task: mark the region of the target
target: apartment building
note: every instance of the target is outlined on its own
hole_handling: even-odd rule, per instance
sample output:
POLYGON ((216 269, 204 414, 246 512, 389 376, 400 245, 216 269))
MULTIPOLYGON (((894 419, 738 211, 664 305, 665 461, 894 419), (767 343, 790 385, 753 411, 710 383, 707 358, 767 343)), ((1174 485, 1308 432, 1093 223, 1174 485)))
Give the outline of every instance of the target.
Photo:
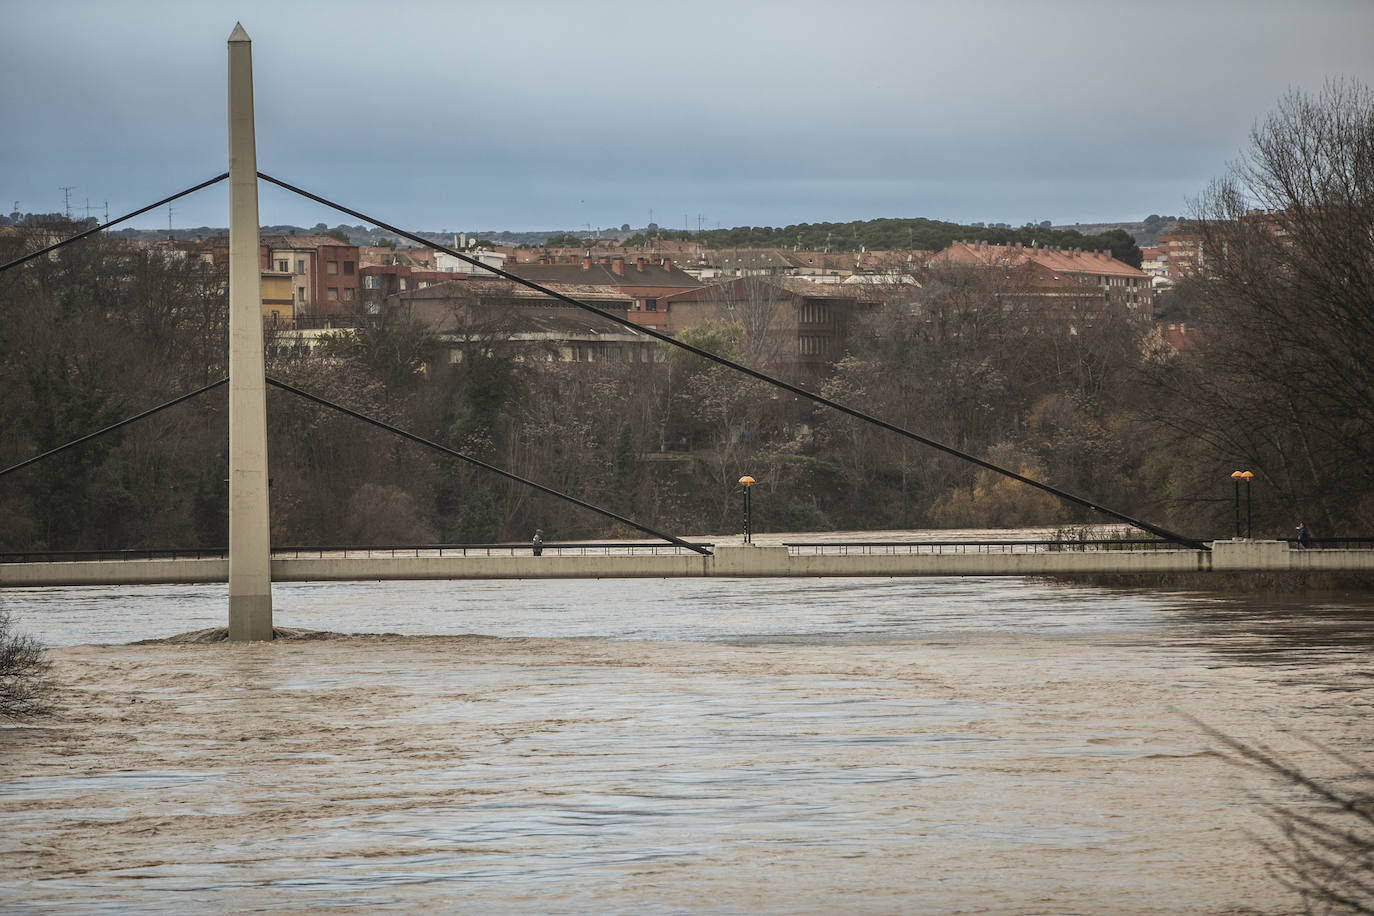
POLYGON ((1172 283, 1200 276, 1206 268, 1206 255, 1203 237, 1200 233, 1187 231, 1177 231, 1159 234, 1157 241, 1164 263, 1164 277, 1172 283))
POLYGON ((546 257, 535 263, 510 265, 509 273, 545 286, 560 284, 574 290, 588 286, 598 286, 612 289, 630 301, 626 316, 636 323, 664 331, 667 321, 663 303, 668 297, 701 287, 701 282, 675 265, 669 257, 656 263, 642 257, 629 261, 625 257, 604 255, 593 258, 589 253, 560 262, 546 257))
POLYGON ((359 248, 330 236, 313 236, 263 236, 260 242, 260 255, 263 269, 292 275, 292 296, 298 322, 347 315, 360 307, 359 248))
MULTIPOLYGON (((423 323, 437 332, 447 345, 449 362, 461 361, 471 349, 542 361, 581 362, 649 362, 655 358, 657 341, 633 329, 599 317, 594 313, 504 279, 475 277, 448 281, 396 293, 385 301, 388 313, 423 323)), ((632 299, 612 286, 546 283, 551 290, 622 318, 631 309, 632 299)))
POLYGON ((1039 310, 1044 316, 1074 323, 1088 321, 1106 309, 1115 306, 1148 319, 1153 319, 1153 286, 1149 274, 1113 258, 1109 252, 1002 245, 983 242, 957 242, 935 255, 929 262, 929 267, 960 266, 988 269, 1003 281, 998 295, 1018 298, 1028 306, 1039 310))
POLYGON ((669 296, 663 303, 666 320, 665 332, 675 336, 710 320, 737 323, 744 328, 753 362, 772 363, 783 369, 815 373, 820 371, 842 355, 853 321, 861 311, 878 305, 881 299, 875 290, 852 284, 815 283, 799 277, 742 277, 669 296))

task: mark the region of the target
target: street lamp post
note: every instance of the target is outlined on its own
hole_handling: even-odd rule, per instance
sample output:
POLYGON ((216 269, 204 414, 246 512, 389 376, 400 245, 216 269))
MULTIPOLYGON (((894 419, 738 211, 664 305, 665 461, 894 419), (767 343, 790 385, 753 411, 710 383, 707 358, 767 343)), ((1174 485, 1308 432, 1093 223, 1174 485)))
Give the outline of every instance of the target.
POLYGON ((1236 470, 1230 475, 1233 480, 1234 490, 1234 523, 1236 540, 1241 537, 1240 505, 1240 485, 1242 481, 1246 484, 1246 538, 1252 538, 1252 502, 1250 484, 1255 475, 1250 470, 1236 470))
POLYGON ((1237 470, 1230 475, 1233 481, 1234 496, 1233 500, 1234 514, 1234 538, 1239 539, 1241 535, 1240 516, 1240 480, 1245 472, 1237 470))
POLYGON ((1246 483, 1246 535, 1247 539, 1253 537, 1252 530, 1252 497, 1251 482, 1254 476, 1252 472, 1247 470, 1242 472, 1241 479, 1246 483))
POLYGON ((752 543, 751 492, 752 485, 757 481, 750 476, 746 475, 738 479, 743 488, 744 528, 744 542, 748 544, 752 543))

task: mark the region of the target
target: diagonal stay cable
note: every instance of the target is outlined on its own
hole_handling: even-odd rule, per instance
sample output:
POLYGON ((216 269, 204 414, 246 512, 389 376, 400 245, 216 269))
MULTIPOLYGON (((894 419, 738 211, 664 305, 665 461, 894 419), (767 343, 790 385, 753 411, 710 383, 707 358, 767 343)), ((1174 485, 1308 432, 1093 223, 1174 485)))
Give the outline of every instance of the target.
POLYGON ((138 414, 18 463, 0 471, 0 477, 83 444, 125 426, 146 418, 163 410, 195 397, 227 383, 230 380, 226 377, 217 381, 185 394, 138 414))
POLYGON ((228 177, 228 171, 220 175, 178 193, 87 230, 4 264, 0 266, 0 273, 13 268, 115 225, 222 181, 228 177))
POLYGON ((673 544, 705 556, 711 556, 710 550, 656 530, 567 494, 543 485, 387 423, 307 392, 267 375, 267 383, 313 402, 333 409, 361 421, 466 462, 498 475, 579 506, 673 544))
POLYGON ((428 240, 360 212, 259 172, 259 178, 311 200, 369 223, 426 247, 446 254, 527 288, 540 292, 556 300, 599 315, 611 321, 821 405, 1038 489, 1088 509, 1097 511, 1169 541, 1200 550, 1209 550, 1205 543, 1178 534, 1023 475, 860 411, 808 390, 776 378, 634 322, 630 319, 607 312, 508 272, 485 264, 470 256, 428 240))

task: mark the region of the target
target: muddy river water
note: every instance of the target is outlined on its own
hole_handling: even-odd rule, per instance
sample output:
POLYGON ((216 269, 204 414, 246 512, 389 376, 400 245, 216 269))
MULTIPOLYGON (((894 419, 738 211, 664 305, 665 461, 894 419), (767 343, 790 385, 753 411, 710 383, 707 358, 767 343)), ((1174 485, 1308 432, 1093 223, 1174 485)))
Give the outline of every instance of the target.
POLYGON ((147 640, 224 624, 224 587, 9 589, 0 597, 19 629, 51 645, 58 712, 37 725, 0 727, 0 912, 391 911, 561 913, 1291 913, 1299 902, 1272 877, 1265 803, 1312 804, 1264 772, 1239 766, 1197 722, 1270 749, 1314 774, 1339 778, 1343 765, 1311 741, 1369 763, 1374 679, 1374 600, 1107 589, 1025 579, 938 579, 299 583, 274 586, 276 624, 335 636, 247 645, 147 640))

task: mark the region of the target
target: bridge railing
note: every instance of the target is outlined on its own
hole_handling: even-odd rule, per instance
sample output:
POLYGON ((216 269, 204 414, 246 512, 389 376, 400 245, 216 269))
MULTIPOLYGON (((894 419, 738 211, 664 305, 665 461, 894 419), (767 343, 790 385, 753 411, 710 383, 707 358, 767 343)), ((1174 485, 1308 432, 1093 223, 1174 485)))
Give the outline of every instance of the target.
POLYGON ((227 558, 227 548, 188 549, 184 548, 148 548, 136 549, 74 551, 41 551, 0 553, 0 563, 104 562, 130 560, 167 560, 222 559, 227 558))
MULTIPOLYGON (((1308 549, 1374 549, 1374 537, 1352 537, 1350 538, 1319 538, 1309 539, 1306 545, 1308 549)), ((1301 546, 1295 538, 1289 538, 1286 543, 1295 548, 1301 546)))
POLYGON ((918 541, 784 542, 791 555, 931 555, 954 554, 1013 554, 1017 553, 1123 551, 1167 551, 1192 549, 1177 543, 1155 539, 1122 539, 1072 540, 986 540, 918 541))
MULTIPOLYGON (((1190 549, 1180 544, 1156 539, 1123 539, 1069 540, 943 540, 782 542, 791 555, 924 555, 986 553, 1006 554, 1069 551, 1165 551, 1190 549)), ((394 557, 399 558, 472 556, 476 557, 529 556, 534 549, 529 542, 516 543, 373 546, 291 546, 272 549, 273 559, 394 557)), ((226 548, 147 548, 139 549, 80 551, 41 551, 0 553, 0 563, 77 562, 108 562, 126 560, 198 560, 227 558, 226 548)), ((541 546, 544 556, 676 555, 689 553, 686 549, 672 544, 648 544, 641 542, 599 542, 547 543, 541 546)), ((1374 537, 1310 539, 1306 549, 1374 549, 1374 537)), ((695 546, 713 548, 715 543, 702 542, 695 546)), ((1298 547, 1298 541, 1288 538, 1289 547, 1298 547)))
MULTIPOLYGON (((491 557, 531 555, 535 547, 528 542, 484 544, 396 546, 295 547, 273 548, 272 558, 352 558, 385 557, 408 558, 469 556, 491 557)), ((640 542, 615 543, 611 542, 583 542, 564 543, 546 542, 541 545, 542 554, 557 556, 657 555, 693 554, 689 550, 674 544, 647 544, 640 542)), ((709 548, 715 546, 710 543, 699 543, 694 546, 709 548)))
MULTIPOLYGON (((271 555, 274 559, 391 557, 396 558, 475 556, 527 556, 532 554, 533 544, 515 543, 443 545, 367 546, 295 546, 272 548, 271 555)), ((188 560, 223 559, 227 557, 227 548, 188 549, 182 548, 136 549, 87 551, 45 551, 0 553, 0 563, 79 562, 106 562, 136 560, 188 560)), ((664 555, 690 554, 686 548, 671 544, 593 542, 555 543, 545 542, 542 546, 542 554, 552 556, 664 555)), ((710 548, 715 544, 701 543, 695 546, 710 548)))

